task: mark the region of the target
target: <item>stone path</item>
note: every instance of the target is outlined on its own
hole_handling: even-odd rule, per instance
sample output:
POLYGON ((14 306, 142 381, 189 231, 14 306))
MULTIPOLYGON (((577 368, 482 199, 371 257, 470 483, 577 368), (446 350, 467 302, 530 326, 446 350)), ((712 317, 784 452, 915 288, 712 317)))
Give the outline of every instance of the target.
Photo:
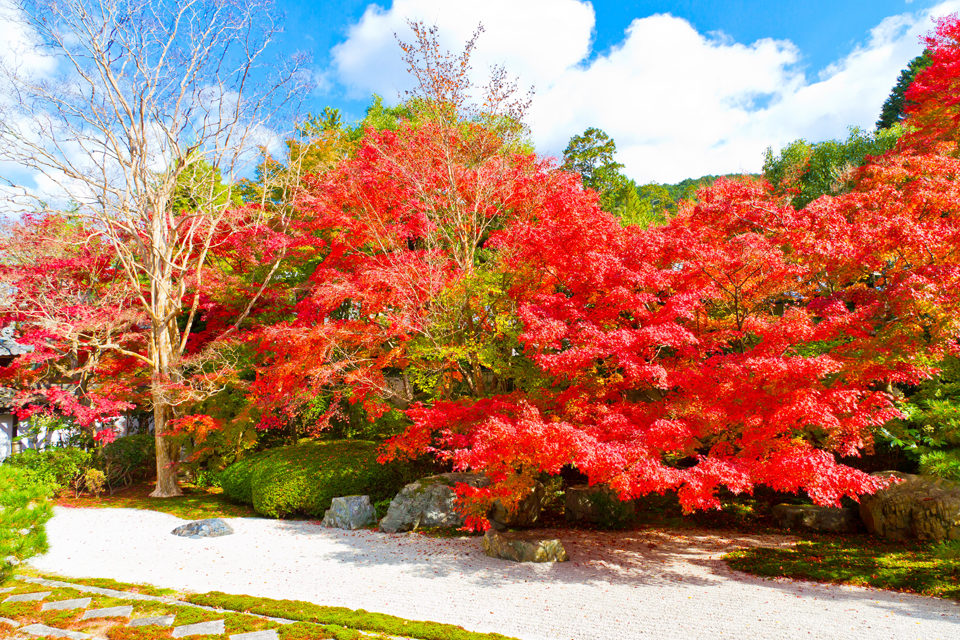
MULTIPOLYGON (((136 627, 151 625, 163 627, 172 627, 171 634, 172 638, 186 638, 199 635, 225 633, 225 621, 221 619, 178 626, 174 626, 175 615, 133 618, 133 605, 127 605, 104 608, 90 609, 91 597, 42 602, 41 611, 86 609, 79 619, 84 620, 102 618, 126 618, 125 626, 136 627)), ((55 588, 69 588, 77 591, 123 599, 155 602, 221 613, 220 609, 160 596, 153 596, 137 593, 32 577, 19 577, 15 580, 55 588)), ((22 626, 16 621, 0 617, 0 622, 13 627, 16 634, 36 637, 65 638, 72 640, 101 640, 101 636, 36 623, 22 626)), ((230 640, 280 640, 275 629, 232 634, 228 636, 230 640)), ((42 601, 51 595, 53 591, 40 591, 9 595, 2 602, 27 602, 42 601)), ((263 619, 280 625, 293 624, 294 620, 245 613, 242 615, 263 619)), ((12 592, 16 587, 4 587, 0 593, 12 592)))

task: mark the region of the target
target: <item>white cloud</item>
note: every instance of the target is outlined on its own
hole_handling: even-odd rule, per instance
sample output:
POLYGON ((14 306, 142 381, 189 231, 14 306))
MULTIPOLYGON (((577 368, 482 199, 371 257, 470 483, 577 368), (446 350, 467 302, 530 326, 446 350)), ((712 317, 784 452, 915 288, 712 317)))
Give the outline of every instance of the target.
POLYGON ((408 83, 393 33, 406 33, 405 20, 417 18, 438 26, 443 44, 458 51, 480 21, 485 25, 474 59, 478 69, 501 62, 526 85, 536 85, 536 95, 528 119, 539 152, 559 155, 570 136, 592 125, 602 128, 614 138, 627 173, 639 181, 672 181, 704 174, 759 170, 766 146, 778 147, 798 137, 815 140, 845 136, 848 125, 872 128, 882 104, 905 64, 922 49, 919 37, 933 26, 930 18, 960 10, 960 0, 948 0, 929 10, 891 16, 872 29, 865 42, 810 80, 801 71, 802 53, 791 42, 766 39, 740 44, 721 34, 700 34, 686 20, 663 14, 634 19, 620 43, 607 53, 590 57, 595 18, 591 3, 574 0, 489 0, 485 2, 451 2, 447 0, 395 0, 389 9, 372 4, 332 52, 333 63, 327 73, 357 98, 376 91, 389 100, 395 99, 408 83))
POLYGON ((333 75, 358 97, 366 97, 372 90, 391 100, 408 85, 407 73, 400 58, 395 33, 402 41, 412 41, 406 20, 423 20, 427 25, 439 25, 441 43, 458 52, 480 23, 486 30, 480 37, 473 60, 475 70, 482 79, 490 65, 503 64, 526 85, 548 85, 560 78, 589 55, 594 21, 592 5, 576 0, 459 0, 395 0, 389 10, 372 3, 358 22, 349 29, 346 40, 332 49, 333 75))

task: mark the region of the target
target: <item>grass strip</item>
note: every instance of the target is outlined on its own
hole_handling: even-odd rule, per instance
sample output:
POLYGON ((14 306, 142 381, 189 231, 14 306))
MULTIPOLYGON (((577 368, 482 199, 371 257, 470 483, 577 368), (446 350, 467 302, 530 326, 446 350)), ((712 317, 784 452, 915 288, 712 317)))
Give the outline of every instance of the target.
POLYGON ((326 625, 333 625, 341 627, 423 640, 517 640, 510 637, 495 633, 484 633, 472 632, 458 626, 427 621, 413 621, 390 615, 340 607, 325 606, 297 600, 280 600, 227 594, 217 591, 185 597, 187 602, 242 612, 326 625))
POLYGON ((960 541, 932 543, 885 542, 866 536, 818 536, 797 542, 793 547, 781 548, 758 547, 735 550, 723 556, 730 568, 763 577, 778 577, 863 586, 913 593, 960 601, 960 541))

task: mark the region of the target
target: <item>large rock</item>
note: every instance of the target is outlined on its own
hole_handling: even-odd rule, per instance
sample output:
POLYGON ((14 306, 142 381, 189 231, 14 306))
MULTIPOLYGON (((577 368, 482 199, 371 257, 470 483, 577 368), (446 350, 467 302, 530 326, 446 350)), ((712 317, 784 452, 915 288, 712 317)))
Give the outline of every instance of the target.
POLYGON ((861 496, 860 515, 868 531, 878 536, 891 540, 905 540, 911 538, 936 541, 960 539, 960 485, 939 478, 886 471, 871 475, 900 478, 902 481, 872 495, 861 496))
POLYGON ((626 525, 635 518, 636 508, 633 501, 622 501, 612 489, 602 485, 575 485, 569 487, 565 490, 564 503, 564 511, 567 522, 572 524, 581 523, 597 524, 608 527, 620 527, 626 525))
POLYGON ((855 509, 847 508, 824 507, 815 505, 778 504, 773 507, 772 516, 779 527, 788 529, 835 533, 853 533, 860 529, 861 523, 859 515, 855 509))
POLYGON ((414 530, 427 527, 462 527, 465 520, 455 508, 455 497, 454 486, 461 483, 479 488, 489 485, 489 480, 484 474, 462 473, 446 473, 421 479, 405 486, 391 502, 386 515, 380 522, 380 530, 390 533, 414 530))
POLYGON ((215 519, 207 519, 191 522, 180 526, 174 529, 171 533, 178 536, 192 538, 216 537, 234 534, 233 529, 222 519, 217 518, 215 519))
POLYGON ((540 539, 521 534, 498 532, 492 529, 487 531, 482 540, 482 547, 485 554, 492 557, 519 562, 561 562, 570 560, 568 554, 559 539, 540 539))
POLYGON ((321 523, 323 527, 339 528, 353 530, 365 527, 376 523, 376 514, 368 495, 354 495, 332 498, 331 507, 327 510, 321 523))
POLYGON ((508 510, 498 498, 487 512, 487 518, 494 529, 500 531, 510 528, 527 528, 532 527, 537 523, 546 499, 546 490, 542 483, 536 482, 532 491, 521 500, 513 510, 508 510))

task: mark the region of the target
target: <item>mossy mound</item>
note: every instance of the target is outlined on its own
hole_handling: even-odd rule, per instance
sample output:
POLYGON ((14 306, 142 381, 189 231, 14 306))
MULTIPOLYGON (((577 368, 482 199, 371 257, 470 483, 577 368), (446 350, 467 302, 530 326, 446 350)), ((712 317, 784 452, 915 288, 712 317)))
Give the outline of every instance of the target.
POLYGON ((255 453, 223 470, 221 481, 225 494, 235 501, 251 505, 258 514, 269 517, 280 518, 293 515, 322 516, 335 496, 367 494, 373 503, 391 498, 408 482, 417 476, 413 465, 405 463, 380 464, 376 461, 378 444, 370 441, 340 440, 336 441, 305 441, 297 444, 255 453))

